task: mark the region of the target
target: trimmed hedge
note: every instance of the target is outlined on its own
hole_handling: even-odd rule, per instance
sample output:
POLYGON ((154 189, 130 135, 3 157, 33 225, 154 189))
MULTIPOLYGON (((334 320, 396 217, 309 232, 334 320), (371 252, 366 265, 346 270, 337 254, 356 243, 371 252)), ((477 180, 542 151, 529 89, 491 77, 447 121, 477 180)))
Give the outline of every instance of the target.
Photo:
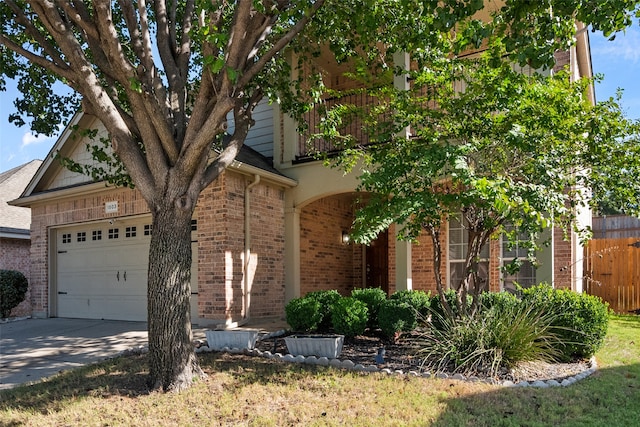
POLYGON ((334 303, 331 316, 333 327, 336 333, 344 335, 347 337, 352 337, 363 334, 366 328, 369 317, 367 305, 359 300, 352 297, 343 297, 334 303))
POLYGON ((609 313, 608 304, 603 302, 599 297, 586 294, 579 294, 570 290, 554 289, 549 285, 542 284, 522 290, 522 303, 527 306, 532 307, 544 313, 555 313, 556 319, 552 324, 562 343, 559 349, 562 353, 561 360, 568 361, 576 357, 583 358, 590 357, 602 346, 608 329, 609 313))
POLYGON ((322 290, 320 291, 315 291, 307 293, 304 298, 315 300, 320 304, 320 309, 321 319, 318 325, 318 329, 322 331, 327 331, 331 329, 332 325, 331 313, 333 304, 342 298, 339 292, 335 290, 322 290))
POLYGON ((514 308, 520 304, 520 299, 513 294, 509 292, 483 292, 480 296, 480 301, 483 309, 488 310, 494 307, 498 310, 502 312, 514 308))
POLYGON ((422 319, 427 319, 430 313, 431 299, 431 294, 420 290, 400 290, 391 295, 390 299, 406 303, 413 307, 420 317, 422 319))
POLYGON ((12 309, 18 306, 25 298, 28 287, 28 281, 22 272, 13 270, 0 270, 0 314, 3 318, 7 318, 10 316, 12 309))
POLYGON ((285 307, 286 321, 294 331, 306 332, 316 330, 322 320, 321 305, 318 301, 310 298, 297 298, 290 300, 285 307))
POLYGON ((362 289, 354 289, 351 296, 356 299, 363 302, 367 306, 369 319, 368 322, 368 327, 373 328, 378 327, 378 314, 381 304, 387 300, 387 295, 381 288, 366 288, 362 289))
POLYGON ((417 325, 416 315, 417 313, 416 309, 409 304, 399 299, 390 299, 383 302, 379 308, 378 319, 379 326, 383 334, 387 337, 394 337, 397 332, 408 332, 414 330, 417 325))

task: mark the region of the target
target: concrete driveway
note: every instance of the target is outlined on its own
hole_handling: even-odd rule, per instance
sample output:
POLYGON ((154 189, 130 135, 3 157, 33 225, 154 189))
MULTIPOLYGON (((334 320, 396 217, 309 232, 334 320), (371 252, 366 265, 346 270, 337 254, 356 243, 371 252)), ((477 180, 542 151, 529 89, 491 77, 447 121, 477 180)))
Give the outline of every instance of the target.
POLYGON ((17 385, 36 381, 62 371, 117 356, 121 351, 147 344, 147 328, 145 322, 134 322, 76 319, 48 318, 50 319, 28 319, 0 324, 0 389, 7 389, 17 385))

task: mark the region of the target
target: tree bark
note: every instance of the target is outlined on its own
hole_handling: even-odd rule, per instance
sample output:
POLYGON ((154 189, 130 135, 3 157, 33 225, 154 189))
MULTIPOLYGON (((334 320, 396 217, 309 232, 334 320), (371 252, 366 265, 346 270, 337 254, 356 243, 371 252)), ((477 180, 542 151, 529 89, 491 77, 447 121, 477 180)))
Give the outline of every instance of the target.
POLYGON ((149 256, 148 287, 148 315, 150 386, 154 389, 162 389, 166 391, 180 391, 189 387, 194 378, 205 376, 199 365, 193 348, 190 312, 191 282, 191 221, 193 209, 184 209, 174 205, 164 206, 153 209, 153 226, 149 256))

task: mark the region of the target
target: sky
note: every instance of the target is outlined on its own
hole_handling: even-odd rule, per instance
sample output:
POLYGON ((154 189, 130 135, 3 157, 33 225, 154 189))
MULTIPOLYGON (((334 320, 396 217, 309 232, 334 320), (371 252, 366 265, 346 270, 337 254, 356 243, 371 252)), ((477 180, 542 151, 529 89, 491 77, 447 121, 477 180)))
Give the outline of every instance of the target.
MULTIPOLYGON (((604 74, 604 80, 596 86, 596 101, 605 100, 614 95, 619 87, 624 90, 621 105, 628 118, 635 119, 640 119, 640 48, 640 25, 636 24, 625 32, 618 34, 614 41, 608 41, 599 33, 589 33, 591 49, 592 65, 594 73, 604 74)), ((17 90, 14 85, 7 84, 7 92, 0 92, 0 173, 36 159, 44 160, 57 140, 57 135, 53 137, 37 136, 31 133, 27 125, 21 128, 15 126, 8 122, 9 115, 14 112, 13 101, 17 95, 17 90)))

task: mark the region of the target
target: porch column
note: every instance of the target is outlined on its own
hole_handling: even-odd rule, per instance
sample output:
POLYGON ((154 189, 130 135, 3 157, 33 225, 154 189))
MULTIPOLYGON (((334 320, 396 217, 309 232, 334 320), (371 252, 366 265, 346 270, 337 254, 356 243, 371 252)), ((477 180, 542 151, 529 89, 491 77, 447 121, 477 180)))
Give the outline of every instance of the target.
POLYGON ((285 210, 285 231, 284 235, 285 239, 285 303, 294 298, 300 297, 300 212, 298 208, 288 206, 285 210))
MULTIPOLYGON (((401 290, 412 290, 412 285, 411 245, 410 241, 402 241, 395 239, 395 287, 396 291, 401 290)), ((393 55, 394 65, 406 70, 410 70, 410 55, 406 52, 395 52, 393 55)), ((394 75, 394 88, 402 90, 410 90, 410 85, 407 74, 394 75)), ((407 126, 399 136, 406 138, 410 138, 410 128, 407 126)), ((398 230, 403 227, 400 225, 395 225, 398 230)))
POLYGON ((412 290, 412 276, 411 253, 412 255, 411 246, 411 242, 407 241, 401 241, 396 239, 395 242, 395 287, 396 291, 403 290, 412 290))

